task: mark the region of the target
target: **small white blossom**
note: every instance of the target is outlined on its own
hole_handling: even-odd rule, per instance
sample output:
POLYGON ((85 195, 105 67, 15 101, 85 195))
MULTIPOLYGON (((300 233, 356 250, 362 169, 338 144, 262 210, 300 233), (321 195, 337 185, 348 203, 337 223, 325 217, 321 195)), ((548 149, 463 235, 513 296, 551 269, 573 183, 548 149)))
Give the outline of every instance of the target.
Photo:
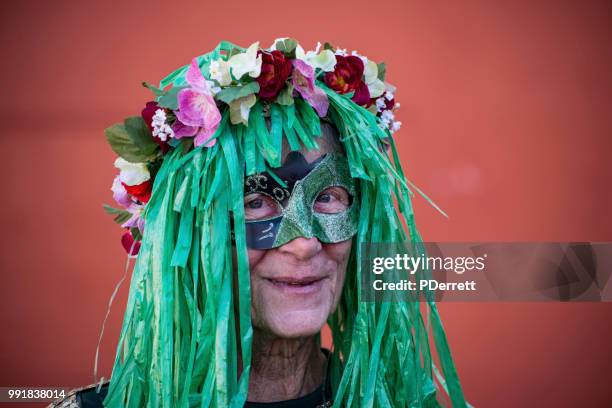
POLYGON ((390 110, 385 110, 381 115, 381 119, 384 121, 389 122, 393 121, 395 118, 393 112, 390 110))
POLYGON ((394 121, 392 124, 390 129, 391 133, 394 133, 399 130, 402 124, 402 122, 400 121, 394 121))
POLYGON ((152 119, 152 123, 151 123, 153 130, 152 134, 156 137, 165 142, 170 138, 174 138, 174 133, 172 129, 166 122, 167 118, 166 115, 165 110, 161 109, 157 109, 152 119))
POLYGON ((390 110, 384 110, 380 116, 381 126, 384 129, 388 129, 392 134, 400 129, 402 123, 400 121, 396 121, 393 112, 390 110))
POLYGON ((389 91, 386 91, 385 96, 385 97, 387 100, 391 100, 395 97, 394 96, 393 92, 389 91))
POLYGON ((335 50, 335 55, 345 56, 349 55, 348 54, 346 49, 341 49, 339 48, 335 50))
POLYGON ((386 103, 384 98, 382 97, 376 99, 376 107, 378 112, 382 112, 385 108, 386 110, 386 103))

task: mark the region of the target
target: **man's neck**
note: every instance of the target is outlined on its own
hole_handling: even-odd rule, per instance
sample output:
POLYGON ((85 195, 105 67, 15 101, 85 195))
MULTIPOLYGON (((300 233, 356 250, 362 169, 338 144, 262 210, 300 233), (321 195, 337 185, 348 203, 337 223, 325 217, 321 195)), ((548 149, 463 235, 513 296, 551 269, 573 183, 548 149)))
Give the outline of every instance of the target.
POLYGON ((248 400, 252 402, 270 402, 288 400, 298 398, 313 392, 323 381, 326 367, 326 358, 319 348, 316 336, 294 339, 285 339, 254 329, 253 338, 252 362, 249 383, 248 400))

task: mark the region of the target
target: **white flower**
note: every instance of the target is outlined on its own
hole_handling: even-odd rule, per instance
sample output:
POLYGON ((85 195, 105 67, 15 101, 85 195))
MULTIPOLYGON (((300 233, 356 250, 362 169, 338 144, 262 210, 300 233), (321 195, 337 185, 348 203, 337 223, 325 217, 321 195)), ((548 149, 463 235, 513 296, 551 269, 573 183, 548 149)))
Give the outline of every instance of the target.
POLYGON ((381 97, 376 99, 376 107, 378 112, 382 112, 385 108, 386 110, 386 103, 384 99, 384 98, 381 97))
POLYGON ((369 91, 371 98, 376 98, 382 95, 385 91, 385 86, 384 82, 378 79, 378 68, 377 64, 372 61, 366 59, 364 63, 364 79, 369 91))
POLYGON ((152 123, 151 124, 153 129, 152 134, 156 137, 165 142, 169 138, 175 137, 174 132, 170 126, 166 123, 167 117, 164 109, 157 109, 152 119, 152 123))
POLYGON ((230 73, 230 67, 228 62, 222 59, 218 59, 211 62, 209 68, 210 78, 218 82, 220 86, 227 86, 231 84, 232 80, 230 73))
POLYGON ((229 106, 230 110, 230 120, 232 124, 237 124, 241 123, 246 126, 248 125, 249 114, 252 107, 256 102, 256 98, 255 94, 249 94, 249 95, 236 99, 230 102, 229 106))
POLYGON ((122 182, 129 186, 133 186, 138 185, 150 179, 150 174, 146 165, 146 163, 131 163, 120 157, 115 160, 114 166, 120 170, 119 178, 121 182, 122 182))
POLYGON ((296 48, 296 59, 302 60, 308 64, 314 69, 318 68, 325 72, 332 72, 334 69, 337 62, 334 53, 330 50, 324 50, 319 52, 321 46, 320 42, 319 42, 315 51, 311 51, 305 52, 303 48, 299 44, 296 48))
POLYGON ((337 50, 336 48, 335 55, 346 56, 349 54, 347 53, 346 49, 342 49, 338 48, 337 50))
POLYGON ((257 52, 259 47, 259 42, 255 42, 243 53, 237 54, 231 57, 228 61, 229 68, 235 79, 239 80, 244 75, 248 73, 251 77, 255 78, 259 76, 261 71, 262 59, 261 55, 257 56, 257 52))
POLYGON ((390 91, 387 91, 385 95, 385 97, 387 100, 391 100, 394 99, 394 93, 390 91))

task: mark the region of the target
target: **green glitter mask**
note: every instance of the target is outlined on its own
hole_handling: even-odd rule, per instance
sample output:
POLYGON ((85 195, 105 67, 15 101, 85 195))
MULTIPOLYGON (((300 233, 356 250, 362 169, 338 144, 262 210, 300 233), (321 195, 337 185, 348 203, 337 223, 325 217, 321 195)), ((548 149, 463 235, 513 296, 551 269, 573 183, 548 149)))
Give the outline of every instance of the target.
POLYGON ((247 247, 254 249, 266 249, 278 247, 298 237, 315 237, 325 243, 337 243, 351 238, 357 231, 359 207, 352 199, 356 193, 355 182, 351 176, 346 157, 337 153, 329 153, 312 163, 307 163, 301 153, 291 152, 282 168, 275 169, 274 176, 264 173, 256 174, 245 179, 245 196, 254 194, 258 197, 264 197, 275 209, 272 215, 261 219, 247 221, 246 226, 247 247), (334 205, 330 201, 340 199, 326 193, 331 187, 336 187, 335 191, 347 197, 345 203, 334 205))

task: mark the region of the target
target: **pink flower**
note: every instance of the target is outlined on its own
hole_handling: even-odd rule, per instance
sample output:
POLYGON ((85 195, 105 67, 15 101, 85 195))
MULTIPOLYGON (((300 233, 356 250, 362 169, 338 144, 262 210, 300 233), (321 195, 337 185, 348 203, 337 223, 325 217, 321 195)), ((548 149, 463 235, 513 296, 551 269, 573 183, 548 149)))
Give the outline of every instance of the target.
POLYGON ((127 208, 132 202, 128 193, 120 179, 120 175, 117 175, 114 180, 111 189, 113 193, 113 197, 116 202, 123 208, 127 208))
POLYGON ((145 222, 141 215, 144 209, 144 205, 135 203, 131 203, 126 209, 132 216, 124 223, 120 226, 127 228, 137 228, 142 233, 144 232, 144 228, 145 222))
POLYGON ((292 82, 295 88, 301 95, 317 112, 320 117, 324 117, 326 114, 329 106, 329 102, 326 93, 320 88, 315 86, 314 81, 314 68, 302 60, 296 59, 292 61, 294 69, 293 71, 292 82))
POLYGON ((179 138, 187 136, 195 136, 194 144, 196 147, 202 145, 209 147, 215 145, 216 139, 211 139, 218 127, 221 119, 221 115, 217 107, 208 85, 199 68, 196 57, 194 58, 185 77, 190 87, 182 90, 178 93, 177 97, 179 109, 176 113, 177 120, 183 125, 180 132, 175 132, 175 137, 179 138))
POLYGON ((171 126, 175 136, 175 138, 179 139, 183 137, 190 137, 195 135, 198 131, 198 127, 192 126, 188 126, 183 123, 179 122, 181 121, 176 120, 172 126, 171 126))

